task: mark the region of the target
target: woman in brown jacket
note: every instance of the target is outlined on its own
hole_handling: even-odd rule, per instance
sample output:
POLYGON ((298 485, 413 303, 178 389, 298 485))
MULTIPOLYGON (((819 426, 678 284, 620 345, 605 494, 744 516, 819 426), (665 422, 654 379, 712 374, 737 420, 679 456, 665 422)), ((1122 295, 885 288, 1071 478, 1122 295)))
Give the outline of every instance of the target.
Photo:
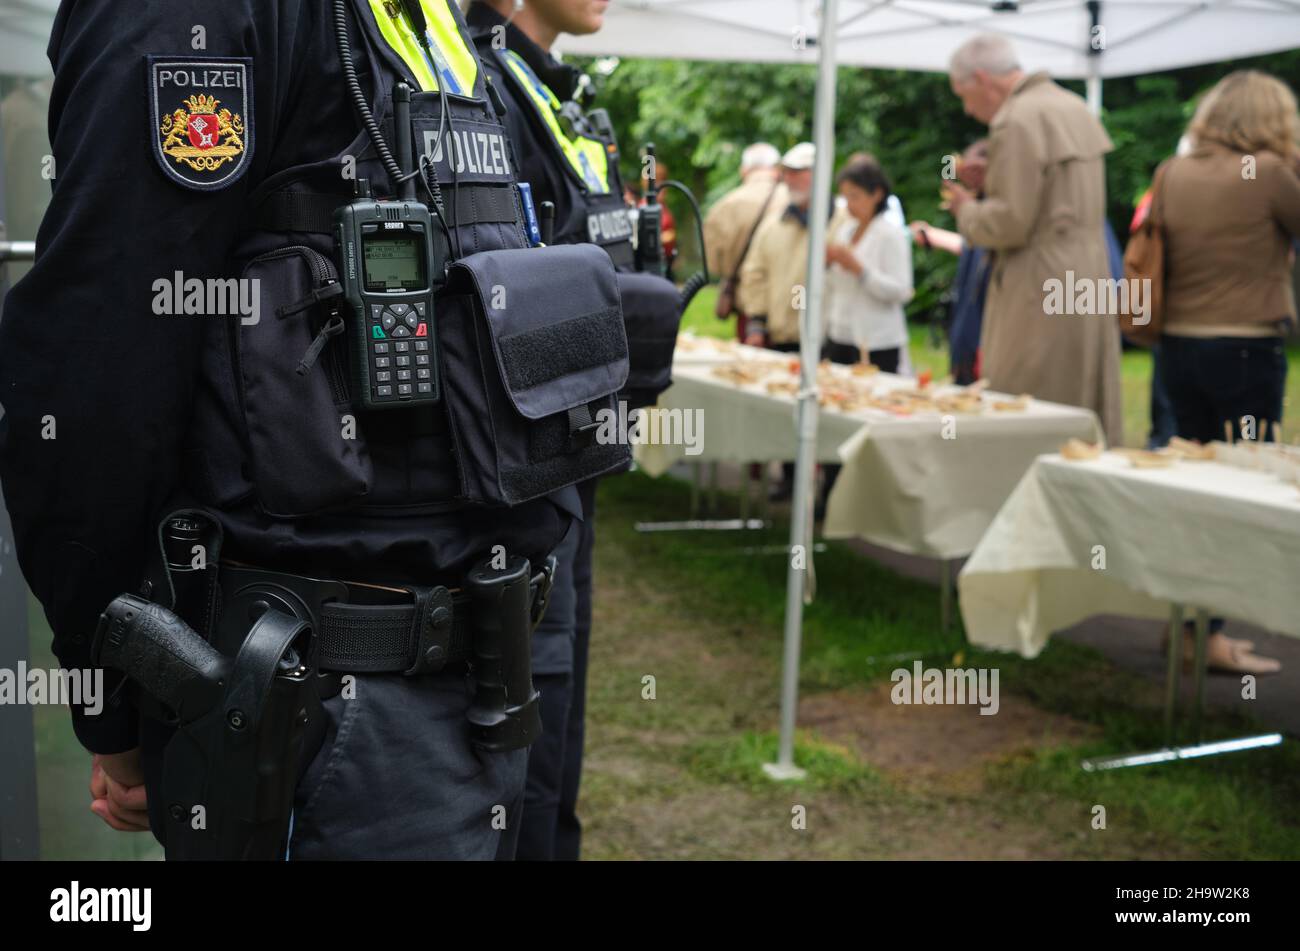
MULTIPOLYGON (((1194 146, 1187 155, 1168 160, 1156 198, 1164 216, 1166 247, 1164 334, 1161 341, 1167 385, 1180 437, 1207 442, 1227 435, 1274 439, 1281 420, 1287 364, 1283 341, 1297 319, 1291 283, 1292 241, 1300 235, 1300 123, 1295 96, 1283 82, 1259 71, 1237 71, 1222 79, 1202 100, 1189 129, 1194 146)), ((1222 622, 1215 620, 1208 654, 1213 667, 1264 674, 1279 669, 1277 662, 1251 654, 1247 642, 1232 640, 1219 632, 1222 622)))

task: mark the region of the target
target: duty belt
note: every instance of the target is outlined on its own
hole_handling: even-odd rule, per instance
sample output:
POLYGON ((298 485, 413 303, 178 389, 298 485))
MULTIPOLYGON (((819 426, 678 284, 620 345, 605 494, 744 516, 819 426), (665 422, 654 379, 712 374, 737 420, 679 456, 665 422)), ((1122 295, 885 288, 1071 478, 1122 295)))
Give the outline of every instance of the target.
MULTIPOLYGON (((310 620, 316 634, 314 667, 325 673, 400 673, 410 676, 438 672, 449 664, 473 660, 472 597, 463 589, 421 586, 390 587, 321 579, 259 569, 236 563, 222 562, 219 576, 222 593, 221 632, 246 629, 248 621, 272 607, 310 620)), ((530 620, 535 627, 546 610, 556 565, 553 557, 529 578, 530 620)))

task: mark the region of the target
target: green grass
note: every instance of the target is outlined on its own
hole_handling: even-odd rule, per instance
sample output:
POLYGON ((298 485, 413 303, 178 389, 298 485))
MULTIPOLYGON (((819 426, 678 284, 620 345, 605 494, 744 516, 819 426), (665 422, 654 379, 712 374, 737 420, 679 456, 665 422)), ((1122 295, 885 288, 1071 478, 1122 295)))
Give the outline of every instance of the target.
MULTIPOLYGON (((1162 746, 1160 685, 1116 667, 1098 652, 1057 639, 1034 661, 970 648, 959 633, 941 633, 935 589, 891 572, 832 541, 817 559, 818 597, 806 610, 800 682, 801 697, 832 691, 866 692, 887 681, 889 671, 919 657, 929 666, 998 667, 1002 692, 1021 698, 1042 712, 1087 724, 1090 739, 1052 744, 986 764, 979 792, 956 798, 992 825, 1033 817, 1065 857, 1135 857, 1300 858, 1300 827, 1292 806, 1300 795, 1300 744, 1204 760, 1092 774, 1079 767, 1082 757, 1162 746), (1106 806, 1109 837, 1091 832, 1093 806, 1106 806)), ((738 538, 730 533, 635 533, 633 522, 688 509, 688 489, 682 482, 634 474, 602 483, 599 516, 598 583, 617 575, 619 613, 597 618, 596 630, 606 640, 602 663, 593 659, 590 712, 594 757, 611 742, 621 756, 671 764, 684 778, 664 786, 613 783, 594 766, 596 827, 605 828, 621 810, 648 809, 690 781, 772 800, 758 767, 774 758, 786 562, 781 556, 739 556, 737 545, 784 544, 788 525, 738 538), (637 672, 649 670, 660 679, 660 703, 647 705, 632 698, 637 672), (650 630, 686 649, 647 647, 640 637, 650 630), (637 593, 621 590, 627 573, 635 573, 637 593)), ((800 795, 846 811, 891 810, 922 817, 955 795, 940 783, 921 787, 886 779, 851 751, 809 731, 801 733, 795 760, 812 771, 800 795)), ((1236 735, 1259 726, 1237 715, 1208 714, 1206 738, 1236 735)), ((738 512, 736 500, 724 494, 724 516, 738 512)))
MULTIPOLYGON (((686 758, 687 768, 696 776, 707 781, 763 792, 770 784, 761 767, 778 759, 778 733, 747 731, 737 736, 711 739, 695 743, 687 748, 686 758)), ((802 783, 811 788, 850 793, 875 790, 881 782, 879 774, 861 761, 847 747, 824 740, 807 731, 797 731, 793 758, 807 774, 802 783)))
MULTIPOLYGON (((589 760, 581 803, 591 857, 891 858, 1004 856, 1008 841, 1025 841, 1024 854, 1074 858, 1300 858, 1300 750, 1294 738, 1278 748, 1154 767, 1086 774, 1078 765, 1082 757, 1161 746, 1160 687, 1114 665, 1097 652, 1057 639, 1036 660, 972 650, 958 631, 941 632, 934 588, 900 576, 832 541, 816 559, 818 597, 805 611, 800 695, 851 696, 880 688, 891 670, 919 658, 928 666, 998 667, 1002 689, 1043 712, 1089 725, 1090 740, 1053 742, 980 768, 977 789, 887 775, 846 746, 805 728, 799 735, 794 759, 810 772, 802 784, 770 784, 759 768, 774 759, 787 562, 779 555, 742 555, 737 546, 787 545, 788 524, 746 534, 636 533, 632 523, 688 511, 688 488, 678 480, 632 474, 602 482, 598 524, 596 620, 589 690, 589 760), (809 831, 792 839, 791 804, 808 805, 809 831), (1107 808, 1107 832, 1090 829, 1095 804, 1107 808), (656 698, 645 699, 645 677, 655 677, 656 698)), ((75 741, 66 710, 40 706, 35 711, 43 858, 158 858, 151 836, 114 833, 87 811, 89 757, 75 741)), ((683 324, 725 338, 732 329, 713 317, 711 289, 694 301, 683 324)), ((912 328, 914 364, 943 373, 947 355, 928 346, 924 328, 912 328)), ((49 631, 32 601, 32 664, 50 667, 49 631)), ((1235 715, 1211 714, 1205 727, 1209 738, 1240 734, 1258 726, 1235 715)), ((1140 391, 1149 358, 1133 351, 1124 358, 1125 392, 1140 391)), ((1145 433, 1145 403, 1128 399, 1128 431, 1145 433)), ((738 512, 737 500, 723 492, 724 515, 738 512)))
MULTIPOLYGON (((1143 349, 1129 349, 1122 354, 1121 377, 1124 428, 1124 446, 1144 447, 1150 427, 1150 386, 1152 362, 1150 352, 1143 349)), ((734 339, 734 319, 720 322, 713 313, 717 287, 708 287, 696 296, 683 318, 682 328, 700 335, 734 339)), ((929 340, 929 328, 923 325, 911 324, 910 329, 912 363, 918 371, 929 369, 936 379, 947 375, 949 368, 946 344, 934 347, 929 340)), ((1288 419, 1290 407, 1300 405, 1300 341, 1293 339, 1287 349, 1290 369, 1284 400, 1284 419, 1288 419)))

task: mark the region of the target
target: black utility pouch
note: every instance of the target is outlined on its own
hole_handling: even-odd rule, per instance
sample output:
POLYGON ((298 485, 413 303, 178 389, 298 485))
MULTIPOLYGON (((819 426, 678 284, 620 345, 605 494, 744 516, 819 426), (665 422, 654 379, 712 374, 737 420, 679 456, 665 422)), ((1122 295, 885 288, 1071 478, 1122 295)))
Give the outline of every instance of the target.
POLYGON ((371 462, 351 404, 341 290, 332 260, 310 248, 294 245, 254 258, 244 270, 244 280, 255 281, 260 311, 256 322, 241 321, 236 333, 234 371, 247 440, 250 476, 259 507, 269 516, 292 517, 309 515, 365 496, 373 479, 371 462))
POLYGON ((617 276, 629 348, 630 368, 628 379, 619 397, 632 409, 653 405, 660 394, 670 386, 673 356, 682 315, 680 291, 669 281, 653 274, 620 272, 617 276))
POLYGON ((626 468, 631 460, 630 447, 618 438, 616 394, 628 375, 628 351, 615 273, 607 253, 593 245, 571 245, 534 249, 488 251, 472 255, 452 266, 447 292, 437 306, 446 411, 451 425, 464 499, 491 505, 515 505, 593 477, 626 468))

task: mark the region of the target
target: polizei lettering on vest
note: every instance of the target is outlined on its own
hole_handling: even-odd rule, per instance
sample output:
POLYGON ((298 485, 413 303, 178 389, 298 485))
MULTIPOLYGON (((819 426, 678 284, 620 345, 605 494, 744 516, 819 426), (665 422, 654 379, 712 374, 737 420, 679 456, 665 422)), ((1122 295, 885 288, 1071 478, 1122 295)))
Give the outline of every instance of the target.
POLYGON ((588 216, 589 240, 593 243, 602 243, 630 239, 633 231, 632 225, 627 209, 617 209, 592 214, 588 216))
MULTIPOLYGON (((452 168, 457 173, 468 172, 506 177, 512 174, 507 159, 507 148, 503 134, 474 131, 449 130, 445 137, 447 145, 446 151, 452 158, 452 168)), ((436 133, 425 132, 425 152, 430 154, 434 163, 444 162, 444 143, 436 141, 436 133)))

